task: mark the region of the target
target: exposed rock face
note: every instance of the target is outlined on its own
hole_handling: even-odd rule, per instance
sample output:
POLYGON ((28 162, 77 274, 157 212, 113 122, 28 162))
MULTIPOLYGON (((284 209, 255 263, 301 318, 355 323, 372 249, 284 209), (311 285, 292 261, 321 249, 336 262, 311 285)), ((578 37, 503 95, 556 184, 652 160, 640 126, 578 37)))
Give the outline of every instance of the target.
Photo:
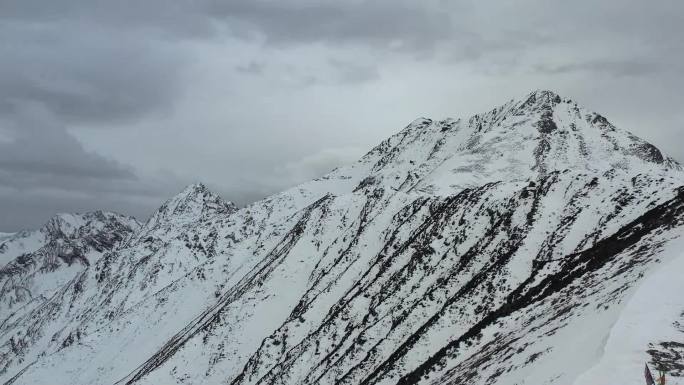
MULTIPOLYGON (((16 384, 66 383, 83 384, 449 384, 571 384, 579 378, 589 379, 581 384, 604 381, 588 371, 602 360, 605 341, 619 332, 612 326, 630 321, 630 301, 659 266, 684 257, 676 246, 684 230, 684 179, 680 165, 653 146, 573 102, 549 91, 540 91, 465 120, 418 119, 349 166, 240 209, 196 184, 168 201, 141 227, 94 237, 92 231, 81 231, 51 259, 66 268, 80 267, 71 280, 57 281, 47 275, 42 280, 54 282, 54 294, 36 306, 0 321, 0 380, 16 384)), ((647 344, 625 347, 639 354, 633 384, 640 383, 643 363, 650 360, 676 378, 683 374, 677 361, 682 341, 654 337, 647 344)), ((14 253, 3 268, 32 266, 23 254, 14 253)))

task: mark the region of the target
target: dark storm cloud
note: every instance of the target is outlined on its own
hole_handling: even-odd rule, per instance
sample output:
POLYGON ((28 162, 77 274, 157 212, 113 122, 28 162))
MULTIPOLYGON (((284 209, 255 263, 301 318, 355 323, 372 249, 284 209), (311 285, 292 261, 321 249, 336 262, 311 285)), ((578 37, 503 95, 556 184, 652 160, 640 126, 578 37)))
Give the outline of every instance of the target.
POLYGON ((3 122, 3 139, 0 143, 0 171, 8 177, 2 179, 2 186, 26 187, 35 178, 49 178, 63 183, 74 179, 85 178, 103 181, 109 181, 119 179, 134 179, 133 173, 115 162, 86 151, 79 142, 62 127, 57 122, 53 115, 39 106, 22 106, 21 110, 15 113, 12 120, 3 122))
POLYGON ((35 227, 57 212, 79 212, 99 209, 120 210, 124 212, 149 212, 150 201, 158 202, 165 192, 157 191, 156 187, 139 180, 131 169, 87 150, 62 126, 53 114, 40 105, 24 105, 7 118, 0 118, 0 229, 17 229, 35 227))
POLYGON ((95 128, 104 125, 125 125, 169 110, 180 93, 181 69, 187 60, 156 30, 144 30, 143 25, 119 24, 116 13, 101 8, 101 19, 109 18, 110 22, 99 22, 86 13, 97 9, 93 3, 68 1, 63 3, 22 1, 0 3, 0 154, 0 229, 7 230, 38 226, 56 212, 113 209, 140 215, 148 213, 169 191, 139 179, 133 168, 85 149, 68 128, 73 125, 84 125, 95 128))

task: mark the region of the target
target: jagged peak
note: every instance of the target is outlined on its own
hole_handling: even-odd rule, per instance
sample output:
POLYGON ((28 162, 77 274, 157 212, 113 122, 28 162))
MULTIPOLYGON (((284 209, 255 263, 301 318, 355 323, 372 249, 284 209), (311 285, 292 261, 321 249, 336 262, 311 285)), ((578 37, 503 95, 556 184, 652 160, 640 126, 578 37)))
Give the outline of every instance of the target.
POLYGON ((211 192, 206 186, 206 185, 200 182, 196 182, 198 183, 193 183, 186 186, 177 196, 186 196, 206 193, 211 192))
POLYGON ((235 211, 236 207, 235 204, 222 198, 217 194, 208 189, 203 183, 194 183, 185 187, 182 191, 165 202, 159 210, 173 211, 177 210, 181 205, 186 205, 192 202, 202 205, 208 205, 225 206, 226 209, 235 211))
POLYGON ((50 228, 61 229, 62 231, 82 226, 85 221, 82 214, 76 213, 57 213, 46 222, 43 228, 50 228))
POLYGON ((670 168, 681 169, 675 160, 663 154, 653 145, 626 130, 617 128, 606 118, 600 114, 580 105, 571 99, 563 97, 554 91, 546 89, 537 89, 518 99, 513 99, 507 103, 487 112, 474 115, 468 120, 471 125, 479 125, 478 131, 483 130, 487 131, 494 130, 498 127, 507 128, 507 124, 498 124, 508 119, 523 116, 533 119, 533 123, 541 134, 551 134, 557 130, 564 135, 572 131, 572 136, 581 136, 584 141, 598 140, 610 142, 606 148, 606 152, 619 152, 632 154, 648 162, 666 165, 670 168), (555 117, 557 113, 568 115, 562 122, 557 122, 555 117), (489 123, 489 128, 484 128, 482 123, 489 123), (586 130, 580 130, 578 126, 583 126, 586 130))
POLYGON ((424 117, 420 117, 415 119, 406 127, 423 127, 433 122, 432 119, 424 117))
POLYGON ((552 109, 559 104, 565 99, 555 92, 550 90, 539 89, 531 92, 522 98, 517 100, 513 100, 513 104, 517 107, 516 110, 548 110, 552 109))
POLYGON ((531 91, 528 95, 528 97, 535 96, 536 98, 545 99, 562 99, 562 97, 556 92, 552 90, 546 89, 538 89, 531 91))
MULTIPOLYGON (((112 212, 98 210, 84 213, 57 213, 44 223, 39 229, 29 230, 24 230, 4 236, 0 235, 0 254, 4 254, 0 265, 12 263, 17 258, 24 254, 36 253, 36 260, 44 261, 47 265, 39 265, 43 268, 52 271, 58 266, 57 259, 61 259, 70 264, 74 261, 71 257, 76 256, 86 265, 90 263, 89 258, 96 256, 85 254, 89 251, 94 250, 100 252, 112 250, 138 230, 141 225, 132 217, 112 212)), ((27 259, 17 261, 22 267, 27 259)))
POLYGON ((161 228, 169 226, 184 226, 195 223, 203 219, 217 215, 228 215, 238 210, 237 206, 233 203, 225 200, 215 193, 210 190, 202 183, 194 183, 187 186, 179 193, 167 200, 150 218, 144 225, 136 239, 139 239, 148 234, 161 228))
POLYGON ((646 169, 678 171, 682 169, 681 165, 663 153, 655 146, 623 129, 614 126, 604 117, 553 91, 539 89, 485 112, 473 115, 465 120, 446 119, 439 121, 419 117, 398 133, 382 142, 361 159, 360 164, 370 165, 367 172, 363 170, 357 186, 375 186, 382 184, 398 191, 419 191, 422 187, 426 192, 449 194, 461 188, 480 184, 486 181, 528 179, 533 179, 555 171, 573 170, 579 172, 602 173, 611 170, 638 172, 646 169))
POLYGON ((41 227, 40 231, 50 234, 63 234, 69 236, 74 234, 81 229, 87 226, 94 227, 100 227, 115 224, 122 225, 136 231, 140 226, 139 222, 133 217, 109 211, 96 210, 96 211, 81 213, 57 213, 52 217, 41 227))

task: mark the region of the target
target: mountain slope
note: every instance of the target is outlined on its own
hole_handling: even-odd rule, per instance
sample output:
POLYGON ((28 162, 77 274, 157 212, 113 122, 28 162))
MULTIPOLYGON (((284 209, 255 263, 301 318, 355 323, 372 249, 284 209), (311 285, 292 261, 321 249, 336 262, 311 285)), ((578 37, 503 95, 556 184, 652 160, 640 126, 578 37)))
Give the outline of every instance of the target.
MULTIPOLYGON (((86 290, 58 316, 44 321, 35 333, 60 328, 59 339, 24 343, 23 360, 2 358, 1 380, 7 383, 146 384, 461 384, 465 383, 536 384, 600 383, 604 372, 618 369, 607 355, 646 294, 662 263, 679 267, 680 254, 673 252, 684 230, 684 180, 680 165, 653 146, 571 101, 548 91, 538 91, 486 113, 463 120, 417 120, 376 147, 356 163, 240 209, 195 184, 163 205, 143 227, 83 272, 86 290)), ((637 372, 624 380, 640 384, 643 361, 651 359, 664 366, 677 353, 677 333, 647 335, 644 340, 629 346, 637 372)), ((0 329, 2 342, 26 332, 25 324, 0 329)), ((684 301, 673 300, 667 311, 684 313, 684 301)), ((62 298, 73 297, 74 285, 64 284, 62 298)), ((669 365, 670 376, 682 375, 676 364, 669 365)), ((66 299, 54 300, 64 309, 66 299)))
POLYGON ((29 346, 39 340, 56 337, 60 331, 50 330, 57 334, 51 335, 43 325, 56 315, 59 307, 65 304, 56 299, 66 300, 63 296, 65 287, 72 287, 74 297, 84 290, 83 283, 84 271, 122 243, 141 227, 134 219, 116 214, 98 211, 85 214, 59 214, 52 218, 38 231, 23 231, 0 239, 0 256, 3 262, 0 273, 0 372, 4 372, 10 365, 22 362, 29 346), (37 313, 43 316, 36 318, 37 313))

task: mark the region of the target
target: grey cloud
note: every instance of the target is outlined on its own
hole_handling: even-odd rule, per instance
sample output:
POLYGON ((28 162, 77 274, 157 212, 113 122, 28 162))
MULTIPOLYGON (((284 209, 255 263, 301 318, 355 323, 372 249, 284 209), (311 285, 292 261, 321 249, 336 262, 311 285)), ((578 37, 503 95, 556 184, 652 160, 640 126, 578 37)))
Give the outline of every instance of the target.
POLYGON ((208 186, 225 198, 235 203, 239 206, 243 206, 281 191, 286 188, 320 177, 343 165, 350 164, 360 158, 368 148, 349 146, 347 147, 333 147, 321 149, 311 154, 273 166, 270 170, 265 170, 256 175, 244 176, 238 179, 238 184, 228 189, 219 185, 209 183, 208 186))
POLYGON ((3 59, 3 64, 0 68, 0 113, 10 113, 25 103, 39 103, 66 122, 98 123, 104 121, 124 121, 138 118, 153 111, 169 107, 178 93, 177 84, 182 60, 162 44, 156 44, 124 31, 103 32, 94 27, 81 26, 52 25, 37 27, 30 25, 19 25, 14 24, 0 25, 0 33, 4 36, 15 36, 12 44, 0 44, 0 55, 3 59))
POLYGON ((216 1, 208 7, 215 18, 224 18, 238 24, 231 29, 238 32, 241 28, 252 28, 263 34, 268 43, 276 44, 321 42, 350 43, 358 42, 399 49, 405 48, 422 49, 432 46, 435 42, 453 37, 453 33, 457 29, 446 12, 440 12, 440 8, 426 7, 425 4, 439 4, 434 2, 429 2, 420 6, 408 1, 325 1, 321 2, 307 1, 283 2, 255 1, 238 1, 220 2, 216 1))
POLYGON ((144 218, 173 189, 179 189, 182 183, 167 177, 163 183, 140 180, 129 167, 86 150, 78 140, 66 130, 50 112, 40 105, 25 105, 12 116, 0 120, 0 205, 0 231, 8 231, 37 226, 56 212, 81 212, 99 209, 114 210, 144 218))
POLYGON ((186 183, 203 181, 229 199, 244 204, 319 175, 353 158, 352 148, 369 148, 417 116, 465 116, 536 88, 552 88, 596 110, 682 159, 680 102, 682 86, 684 2, 665 0, 655 5, 636 0, 553 2, 541 0, 490 3, 477 2, 361 0, 325 1, 207 0, 122 0, 0 1, 0 231, 41 224, 50 212, 108 208, 143 216, 186 183))
POLYGON ((172 36, 203 37, 214 34, 226 27, 236 35, 248 37, 255 32, 262 34, 271 43, 330 41, 368 41, 382 45, 393 43, 415 47, 431 45, 434 41, 451 37, 454 27, 448 13, 440 11, 445 7, 439 2, 429 1, 430 7, 407 1, 294 1, 278 2, 259 0, 242 0, 220 1, 216 0, 182 1, 169 5, 167 1, 157 0, 143 2, 127 0, 113 2, 99 1, 67 0, 57 3, 38 0, 0 3, 0 19, 45 22, 59 22, 71 20, 90 20, 102 25, 124 26, 162 31, 172 36), (223 28, 217 28, 217 24, 223 24, 223 28))
POLYGON ((244 65, 239 65, 234 68, 239 72, 249 74, 257 75, 263 73, 265 67, 263 63, 258 63, 254 61, 250 61, 250 62, 244 65))
POLYGON ((32 24, 36 25, 63 24, 86 22, 92 23, 94 31, 99 28, 108 29, 116 29, 122 32, 133 29, 161 35, 170 38, 205 38, 215 33, 215 28, 208 22, 207 1, 182 1, 172 4, 163 0, 151 0, 142 2, 134 0, 109 1, 103 0, 66 0, 58 2, 53 2, 41 0, 27 0, 23 1, 5 2, 0 3, 0 21, 6 21, 12 23, 32 24))
POLYGON ((618 77, 627 76, 638 76, 649 75, 663 70, 661 64, 636 61, 595 61, 591 62, 565 64, 553 66, 554 65, 538 65, 535 69, 538 71, 550 74, 559 74, 588 71, 607 74, 618 77))
POLYGON ((0 170, 13 177, 3 181, 5 186, 12 183, 20 183, 22 175, 43 176, 59 179, 64 178, 90 178, 104 180, 129 179, 134 178, 132 172, 113 161, 105 159, 93 153, 87 152, 78 141, 59 125, 53 115, 40 106, 35 105, 29 106, 24 105, 21 111, 14 115, 13 119, 4 122, 6 136, 10 139, 0 142, 0 170))
MULTIPOLYGON (((8 113, 24 102, 40 102, 66 123, 88 124, 133 121, 148 114, 169 109, 183 92, 182 72, 192 52, 179 47, 177 38, 207 38, 227 29, 236 36, 263 36, 267 44, 350 43, 377 46, 399 50, 408 49, 426 50, 452 35, 454 27, 447 14, 435 9, 419 7, 407 2, 289 2, 241 1, 213 2, 209 1, 183 2, 170 6, 164 1, 136 2, 127 1, 115 2, 70 0, 59 4, 35 0, 0 3, 0 35, 8 39, 0 48, 3 64, 0 68, 0 113, 8 113), (205 30, 199 34, 197 25, 203 25, 205 30)), ((377 70, 370 65, 345 61, 332 61, 336 74, 295 73, 296 83, 303 86, 331 82, 323 76, 332 76, 336 81, 353 83, 377 78, 377 70)), ((252 61, 236 68, 237 72, 257 74, 264 71, 263 64, 252 61)))
POLYGON ((285 86, 304 87, 319 85, 355 85, 376 80, 380 77, 379 69, 374 65, 362 62, 355 62, 332 58, 318 65, 291 63, 278 64, 253 61, 235 66, 235 70, 241 74, 267 76, 285 86))
POLYGON ((12 232, 24 229, 36 229, 53 215, 62 212, 79 213, 97 210, 107 210, 129 214, 150 214, 150 208, 159 203, 139 199, 135 200, 123 199, 119 196, 111 198, 86 194, 65 194, 48 190, 42 191, 30 190, 17 192, 16 190, 0 188, 0 231, 12 232))
POLYGON ((338 148, 328 148, 322 149, 315 153, 287 163, 276 168, 276 172, 281 175, 285 174, 288 180, 293 180, 301 183, 321 176, 331 171, 338 166, 348 164, 358 159, 363 155, 364 149, 356 147, 342 147, 338 148))
POLYGON ((359 44, 398 50, 407 49, 426 52, 441 44, 447 49, 463 50, 466 56, 477 56, 492 50, 515 50, 545 43, 551 44, 585 38, 612 38, 623 36, 636 41, 645 41, 661 45, 676 45, 683 16, 681 3, 674 0, 661 1, 657 7, 637 0, 619 1, 550 3, 542 0, 528 0, 492 5, 469 2, 424 1, 420 2, 380 0, 317 1, 305 0, 278 1, 254 0, 206 0, 173 2, 154 0, 142 2, 132 0, 110 1, 67 0, 57 3, 40 0, 0 3, 0 20, 48 23, 59 23, 86 19, 98 25, 116 28, 136 28, 147 32, 156 31, 174 38, 206 38, 227 32, 242 38, 263 38, 267 44, 279 45, 319 43, 328 44, 359 44), (653 25, 653 19, 658 19, 657 29, 653 25))
POLYGON ((68 130, 73 124, 91 127, 125 125, 170 109, 181 93, 181 72, 186 58, 159 36, 106 23, 98 23, 76 12, 68 11, 69 7, 79 8, 78 2, 68 2, 53 8, 54 3, 28 2, 0 3, 0 55, 3 59, 0 69, 0 198, 0 228, 11 231, 21 227, 36 227, 57 211, 81 211, 99 209, 112 209, 139 216, 145 215, 171 191, 167 184, 140 180, 133 168, 88 150, 68 130))
POLYGON ((330 59, 330 65, 336 70, 339 81, 344 84, 352 84, 361 83, 377 79, 381 76, 376 66, 361 63, 357 63, 335 59, 330 59))

